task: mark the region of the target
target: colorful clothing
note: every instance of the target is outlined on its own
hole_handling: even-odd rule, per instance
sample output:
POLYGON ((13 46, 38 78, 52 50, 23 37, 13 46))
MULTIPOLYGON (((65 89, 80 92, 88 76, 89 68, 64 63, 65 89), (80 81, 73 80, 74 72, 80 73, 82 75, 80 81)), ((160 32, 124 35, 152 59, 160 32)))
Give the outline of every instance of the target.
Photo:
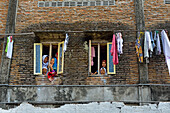
POLYGON ((111 49, 110 53, 111 51, 111 56, 113 56, 113 64, 117 65, 119 63, 118 59, 118 55, 117 52, 118 54, 117 49, 116 41, 115 34, 113 34, 112 45, 111 49))
POLYGON ((54 58, 53 70, 54 69, 57 73, 57 58, 54 58))
POLYGON ((57 73, 53 70, 54 71, 48 72, 47 77, 48 75, 48 79, 50 79, 50 78, 55 76, 56 74, 57 73))
POLYGON ((140 41, 141 37, 145 34, 142 32, 141 31, 139 38, 137 38, 135 45, 136 49, 136 53, 139 61, 141 63, 143 63, 143 58, 142 45, 141 47, 142 43, 141 45, 141 39, 140 41))
POLYGON ((10 36, 8 37, 7 38, 7 42, 5 52, 7 52, 8 48, 8 44, 10 40, 10 36))

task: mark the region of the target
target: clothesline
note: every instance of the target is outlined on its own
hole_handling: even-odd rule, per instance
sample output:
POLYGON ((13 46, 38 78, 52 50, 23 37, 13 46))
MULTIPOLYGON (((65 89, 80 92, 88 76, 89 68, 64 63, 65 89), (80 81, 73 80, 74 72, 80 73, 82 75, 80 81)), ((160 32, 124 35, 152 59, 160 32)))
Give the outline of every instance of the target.
POLYGON ((130 31, 133 32, 131 31, 136 32, 141 32, 149 30, 150 31, 156 31, 154 30, 160 31, 165 29, 145 29, 143 30, 88 30, 80 31, 82 30, 78 31, 74 31, 68 30, 69 31, 61 30, 37 30, 33 32, 23 33, 14 33, 0 34, 0 36, 8 36, 6 35, 14 36, 15 34, 15 36, 19 35, 17 36, 22 35, 34 35, 35 33, 42 32, 47 32, 47 33, 51 32, 58 33, 56 32, 61 33, 82 33, 86 32, 84 33, 93 32, 126 32, 130 31))

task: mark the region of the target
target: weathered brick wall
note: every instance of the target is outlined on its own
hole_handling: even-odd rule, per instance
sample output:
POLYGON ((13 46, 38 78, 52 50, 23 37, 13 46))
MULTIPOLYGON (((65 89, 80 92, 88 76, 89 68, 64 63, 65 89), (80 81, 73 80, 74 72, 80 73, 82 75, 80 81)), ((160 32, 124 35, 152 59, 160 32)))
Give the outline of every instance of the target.
MULTIPOLYGON (((72 23, 80 21, 89 22, 102 22, 100 21, 106 22, 123 23, 131 25, 134 30, 135 28, 135 20, 134 3, 130 0, 116 0, 115 5, 113 6, 87 6, 77 7, 38 7, 38 0, 19 0, 17 14, 16 31, 19 31, 23 29, 31 24, 49 22, 55 22, 72 23)), ((47 1, 51 1, 53 0, 49 0, 47 1)))
POLYGON ((156 24, 165 23, 166 21, 170 21, 170 4, 166 4, 165 5, 164 0, 145 0, 144 5, 144 9, 145 21, 145 25, 147 28, 150 27, 154 26, 156 24))
POLYGON ((10 76, 9 80, 10 84, 15 84, 13 85, 20 84, 25 84, 29 85, 30 84, 34 84, 35 82, 35 76, 33 74, 33 66, 34 62, 33 58, 34 52, 34 44, 35 40, 33 36, 29 35, 28 36, 14 37, 14 44, 13 55, 11 65, 10 76))
MULTIPOLYGON (((8 8, 8 0, 1 0, 0 3, 0 33, 5 33, 6 22, 7 18, 8 8)), ((0 38, 1 38, 1 37, 0 36, 0 38)))
MULTIPOLYGON (((126 32, 121 32, 123 33, 124 43, 124 54, 120 56, 119 60, 120 64, 116 66, 116 75, 112 75, 111 77, 107 78, 107 77, 101 80, 100 77, 98 78, 89 79, 88 76, 88 41, 89 39, 94 40, 106 40, 110 42, 112 41, 112 36, 113 32, 109 32, 87 33, 69 33, 70 38, 67 50, 65 53, 64 68, 64 72, 63 76, 60 76, 62 80, 62 84, 69 85, 81 85, 85 84, 96 85, 96 81, 100 80, 97 84, 103 85, 103 80, 105 79, 107 80, 107 84, 133 84, 138 83, 139 76, 138 75, 138 69, 137 58, 135 52, 135 42, 136 36, 134 31, 130 35, 128 31, 124 31, 126 32)), ((117 23, 118 24, 110 23, 104 23, 106 22, 96 23, 78 22, 73 24, 53 23, 49 23, 35 24, 28 27, 21 32, 29 32, 37 30, 48 30, 52 29, 61 30, 70 30, 68 29, 77 30, 86 30, 98 28, 98 30, 120 29, 124 29, 129 30, 127 29, 133 28, 132 27, 125 24, 117 23)), ((11 85, 16 83, 13 81, 18 81, 18 84, 22 84, 24 83, 20 80, 21 78, 26 81, 25 84, 29 84, 31 80, 27 80, 28 78, 33 80, 31 81, 35 80, 30 70, 33 70, 33 59, 28 65, 32 65, 25 68, 28 64, 21 62, 27 59, 24 55, 18 52, 21 51, 25 52, 24 51, 21 47, 17 49, 17 45, 25 41, 26 40, 31 40, 27 43, 31 43, 33 39, 23 37, 18 40, 15 41, 16 45, 14 47, 14 57, 13 62, 11 68, 11 77, 10 81, 11 85), (20 65, 23 65, 20 70, 18 70, 20 65), (21 70, 25 70, 22 72, 21 70)), ((45 33, 43 36, 43 33, 35 33, 37 37, 38 36, 40 40, 45 38, 49 40, 51 39, 49 36, 54 36, 56 35, 53 35, 58 33, 54 33, 52 35, 45 33)), ((33 54, 33 48, 28 48, 30 52, 26 56, 34 55, 33 54)), ((64 41, 65 36, 64 38, 60 36, 60 39, 52 39, 54 40, 60 41, 64 41)), ((28 46, 32 47, 32 44, 28 46)), ((38 80, 42 77, 38 78, 40 77, 37 78, 38 80)), ((34 82, 31 83, 34 84, 34 82)))

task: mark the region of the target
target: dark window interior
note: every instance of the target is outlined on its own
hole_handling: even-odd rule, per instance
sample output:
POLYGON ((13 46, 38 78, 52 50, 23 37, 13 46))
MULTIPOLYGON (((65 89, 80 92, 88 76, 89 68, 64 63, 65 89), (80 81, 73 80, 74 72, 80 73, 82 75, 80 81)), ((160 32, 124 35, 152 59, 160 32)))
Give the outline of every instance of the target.
MULTIPOLYGON (((97 45, 93 45, 91 46, 95 48, 95 57, 93 59, 94 64, 95 65, 91 66, 91 72, 94 73, 98 70, 98 46, 97 45)), ((102 60, 106 60, 107 62, 107 45, 100 45, 100 69, 102 66, 102 60)), ((106 62, 106 64, 107 64, 107 63, 106 62)), ((107 67, 106 68, 107 70, 107 67)))
POLYGON ((43 45, 43 49, 42 54, 45 55, 49 55, 49 45, 43 45))

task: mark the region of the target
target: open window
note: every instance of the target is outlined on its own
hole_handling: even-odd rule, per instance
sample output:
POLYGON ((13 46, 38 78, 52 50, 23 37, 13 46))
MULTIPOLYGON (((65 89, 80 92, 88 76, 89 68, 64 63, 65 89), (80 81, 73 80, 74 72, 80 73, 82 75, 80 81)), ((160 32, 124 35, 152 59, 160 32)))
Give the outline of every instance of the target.
MULTIPOLYGON (((43 42, 41 43, 34 43, 34 75, 42 75, 42 56, 44 55, 48 55, 48 59, 49 57, 48 61, 50 64, 51 59, 56 57, 56 53, 58 57, 55 59, 57 59, 56 63, 57 67, 56 68, 57 74, 61 74, 63 73, 64 65, 64 52, 63 50, 64 46, 64 42, 43 42)), ((49 67, 47 70, 50 71, 49 67)))
POLYGON ((96 42, 89 40, 89 75, 105 75, 116 74, 115 65, 113 63, 113 56, 111 56, 111 52, 110 52, 112 44, 111 42, 96 42), (106 74, 102 74, 101 72, 101 69, 103 69, 104 67, 105 73, 106 74), (106 64, 107 65, 103 67, 103 62, 104 60, 106 64))

